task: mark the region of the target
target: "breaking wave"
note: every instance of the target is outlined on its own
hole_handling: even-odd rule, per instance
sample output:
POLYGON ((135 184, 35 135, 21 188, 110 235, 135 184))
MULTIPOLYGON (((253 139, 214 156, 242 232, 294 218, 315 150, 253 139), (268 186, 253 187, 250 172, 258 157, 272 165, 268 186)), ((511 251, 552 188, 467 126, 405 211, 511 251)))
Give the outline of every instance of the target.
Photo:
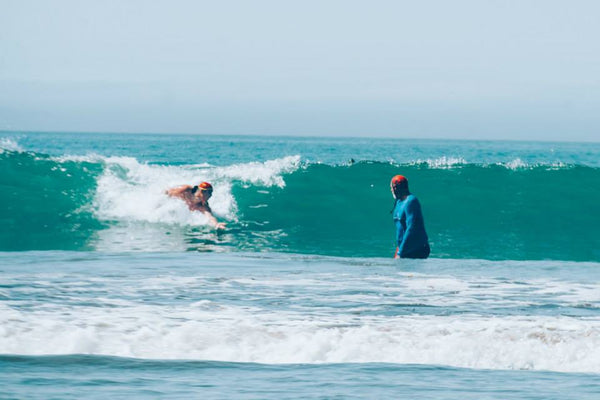
POLYGON ((600 260, 600 238, 596 231, 600 223, 600 188, 600 169, 590 166, 555 164, 528 165, 517 159, 505 164, 472 164, 461 158, 443 158, 401 164, 371 161, 334 165, 304 162, 299 155, 290 155, 268 161, 216 166, 205 163, 182 165, 166 165, 141 162, 132 157, 108 157, 96 155, 51 157, 44 154, 23 151, 13 140, 1 142, 0 167, 4 172, 0 178, 0 215, 4 228, 0 234, 0 251, 53 249, 104 250, 286 251, 328 255, 359 256, 389 256, 393 250, 393 227, 389 216, 392 200, 389 190, 389 177, 399 173, 409 177, 411 189, 421 200, 434 257, 453 258, 600 260), (227 222, 230 229, 221 234, 213 233, 202 214, 190 212, 183 203, 164 194, 166 188, 209 180, 215 188, 211 206, 218 218, 227 222))

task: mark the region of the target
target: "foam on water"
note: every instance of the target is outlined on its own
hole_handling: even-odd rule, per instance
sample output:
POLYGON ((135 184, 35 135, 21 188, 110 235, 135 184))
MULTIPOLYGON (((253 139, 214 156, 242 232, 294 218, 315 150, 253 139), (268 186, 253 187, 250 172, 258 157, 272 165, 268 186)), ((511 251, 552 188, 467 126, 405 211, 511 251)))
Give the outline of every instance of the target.
POLYGON ((449 169, 467 164, 466 160, 461 157, 448 157, 444 156, 436 159, 419 160, 413 165, 417 165, 425 163, 429 168, 436 169, 449 169))
POLYGON ((527 166, 527 164, 523 162, 520 158, 517 158, 503 165, 510 169, 515 170, 521 168, 526 168, 527 166))
POLYGON ((0 329, 0 353, 36 355, 57 354, 90 354, 159 359, 183 359, 270 363, 344 363, 385 362, 405 364, 428 364, 491 369, 528 369, 570 372, 600 372, 600 320, 563 317, 400 316, 391 318, 307 317, 297 313, 270 313, 258 308, 225 306, 206 300, 199 300, 186 307, 158 307, 128 304, 112 299, 97 299, 104 307, 80 307, 61 312, 41 311, 26 314, 4 307, 0 311, 3 320, 0 329))
MULTIPOLYGON (((540 167, 546 167, 550 170, 556 170, 574 167, 562 162, 540 162, 528 163, 517 157, 509 161, 490 163, 484 163, 478 164, 486 167, 493 166, 499 166, 510 170, 529 169, 540 167)), ((443 156, 435 159, 418 160, 407 164, 415 166, 424 165, 431 169, 451 169, 460 168, 470 164, 464 157, 443 156)), ((399 164, 397 165, 401 166, 404 164, 399 164)))
POLYGON ((18 143, 15 139, 7 137, 3 137, 1 138, 0 139, 0 154, 1 154, 6 151, 22 152, 24 150, 23 149, 18 143))
POLYGON ((0 353, 33 355, 88 354, 154 359, 188 359, 277 364, 300 363, 349 363, 386 362, 400 364, 429 364, 482 369, 521 369, 600 373, 600 290, 597 263, 501 262, 445 260, 395 264, 390 260, 366 259, 356 261, 316 258, 287 259, 213 255, 209 257, 153 256, 91 257, 90 261, 76 261, 69 254, 48 261, 33 274, 8 265, 3 269, 4 283, 0 298, 0 353))
POLYGON ((215 214, 229 220, 236 220, 237 205, 231 191, 233 181, 268 187, 273 186, 283 187, 285 184, 281 175, 296 170, 300 164, 300 156, 290 156, 275 160, 269 160, 263 163, 254 162, 223 167, 216 167, 205 164, 182 166, 153 165, 139 162, 133 157, 109 157, 102 160, 106 165, 104 173, 99 177, 96 193, 94 198, 96 214, 102 220, 157 222, 184 225, 206 225, 208 220, 202 213, 190 212, 183 202, 165 195, 165 189, 184 184, 193 184, 208 180, 213 184, 214 190, 210 203, 215 214))

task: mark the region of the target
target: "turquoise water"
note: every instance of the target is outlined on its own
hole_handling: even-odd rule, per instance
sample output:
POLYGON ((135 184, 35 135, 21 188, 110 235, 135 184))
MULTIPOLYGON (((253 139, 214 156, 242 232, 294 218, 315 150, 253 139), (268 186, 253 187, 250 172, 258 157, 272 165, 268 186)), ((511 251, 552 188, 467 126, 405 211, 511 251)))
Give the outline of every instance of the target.
POLYGON ((6 228, 0 235, 0 250, 63 250, 268 251, 344 256, 383 257, 393 252, 393 229, 388 212, 392 205, 388 179, 399 172, 407 176, 423 207, 433 253, 442 258, 548 259, 600 261, 600 206, 600 144, 585 144, 334 139, 120 135, 23 134, 4 137, 6 150, 0 154, 2 168, 0 218, 6 228), (200 216, 191 217, 183 204, 164 195, 166 187, 209 180, 217 187, 211 205, 229 225, 229 232, 215 239, 200 216))
POLYGON ((1 134, 0 284, 0 398, 355 398, 598 398, 600 366, 600 279, 599 144, 436 141, 135 135, 7 133, 1 134), (405 174, 422 203, 433 256, 427 260, 392 260, 393 245, 388 178, 397 173, 405 174), (220 234, 206 226, 206 220, 162 193, 166 187, 209 179, 216 187, 211 207, 230 229, 220 234))

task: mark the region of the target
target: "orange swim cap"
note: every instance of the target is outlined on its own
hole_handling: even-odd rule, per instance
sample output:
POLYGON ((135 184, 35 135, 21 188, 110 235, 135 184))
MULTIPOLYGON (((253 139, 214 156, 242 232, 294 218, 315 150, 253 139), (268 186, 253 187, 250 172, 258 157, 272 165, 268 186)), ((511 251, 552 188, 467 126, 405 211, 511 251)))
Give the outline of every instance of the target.
POLYGON ((403 185, 407 186, 408 185, 408 181, 407 178, 402 175, 397 175, 393 177, 391 181, 391 186, 395 187, 399 186, 403 186, 403 185))
POLYGON ((211 184, 207 182, 203 182, 199 184, 198 187, 201 190, 208 190, 212 191, 213 189, 213 188, 211 184))

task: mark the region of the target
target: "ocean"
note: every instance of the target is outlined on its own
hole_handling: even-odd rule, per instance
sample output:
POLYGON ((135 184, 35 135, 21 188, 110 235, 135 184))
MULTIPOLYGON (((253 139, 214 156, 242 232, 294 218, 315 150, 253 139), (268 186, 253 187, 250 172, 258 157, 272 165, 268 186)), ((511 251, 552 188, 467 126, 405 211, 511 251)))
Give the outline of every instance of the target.
POLYGON ((600 399, 600 143, 576 143, 347 138, 0 132, 0 399, 160 398, 301 399, 421 398, 426 399, 600 399), (407 176, 411 190, 421 202, 432 251, 428 260, 395 260, 389 179, 398 173, 407 176), (212 210, 228 227, 222 233, 210 228, 204 215, 189 211, 182 201, 165 196, 166 188, 205 181, 213 183, 212 210))

